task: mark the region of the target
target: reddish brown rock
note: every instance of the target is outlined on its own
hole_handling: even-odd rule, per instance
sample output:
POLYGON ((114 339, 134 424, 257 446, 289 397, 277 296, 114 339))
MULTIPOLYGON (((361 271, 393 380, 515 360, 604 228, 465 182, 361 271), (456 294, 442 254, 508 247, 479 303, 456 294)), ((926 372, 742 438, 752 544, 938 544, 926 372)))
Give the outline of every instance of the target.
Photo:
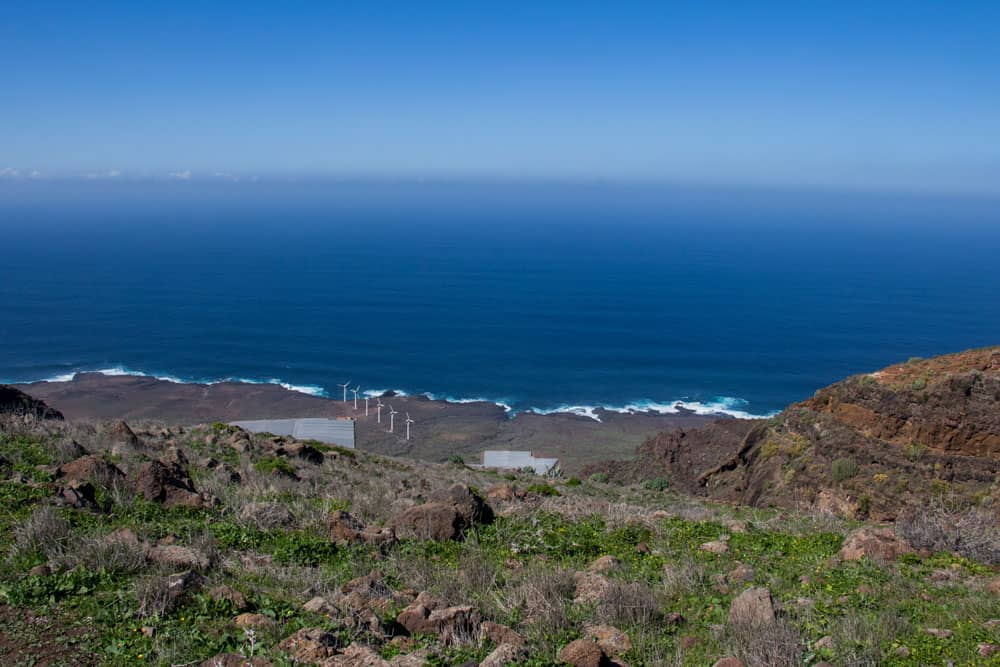
POLYGON ((483 638, 487 639, 494 644, 499 645, 504 644, 521 645, 525 644, 525 640, 523 636, 511 628, 507 626, 489 621, 484 621, 480 627, 480 632, 483 638))
POLYGON ((161 503, 166 507, 189 507, 200 508, 211 504, 210 500, 197 492, 184 464, 183 454, 176 450, 174 458, 163 461, 150 461, 143 464, 136 474, 132 482, 135 492, 148 501, 161 503))
POLYGON ((278 644, 277 649, 289 654, 295 661, 309 664, 318 663, 336 654, 339 644, 336 636, 319 627, 301 629, 283 640, 278 644))
POLYGON ((157 545, 148 549, 148 557, 151 562, 173 568, 178 569, 205 570, 210 566, 210 560, 204 552, 193 548, 176 545, 161 546, 157 545))
POLYGON ((756 627, 769 625, 775 622, 775 613, 772 598, 769 589, 761 587, 753 587, 744 591, 733 599, 729 613, 729 621, 732 626, 752 626, 756 627))
POLYGON ((88 482, 105 486, 109 486, 117 481, 124 479, 122 471, 114 465, 105 460, 102 456, 94 455, 86 455, 60 466, 55 473, 56 479, 62 479, 68 482, 88 482))
POLYGON ((403 537, 411 537, 419 539, 430 539, 439 541, 456 540, 461 538, 467 525, 459 512, 449 504, 441 503, 427 503, 410 508, 392 520, 390 526, 395 533, 403 537))
POLYGON ((610 555, 606 555, 598 558, 590 564, 588 568, 591 572, 606 573, 618 569, 621 565, 621 561, 615 557, 610 555))
POLYGON ((898 536, 889 528, 867 526, 856 529, 846 537, 839 554, 844 561, 856 561, 865 558, 880 561, 892 561, 904 554, 911 553, 913 550, 905 540, 898 536))
POLYGON ((396 619, 399 624, 412 634, 436 634, 440 641, 450 645, 456 639, 473 637, 480 625, 480 616, 473 606, 465 605, 446 607, 438 600, 426 593, 421 593, 414 601, 400 612, 396 619))
POLYGON ((557 657, 560 662, 571 665, 574 667, 601 667, 607 664, 607 659, 599 645, 594 641, 587 639, 579 639, 569 643, 560 650, 557 657))
POLYGON ((269 628, 277 625, 273 619, 262 614, 256 613, 242 613, 235 617, 233 621, 236 626, 240 628, 269 628))
POLYGON ((632 644, 628 636, 616 627, 604 625, 598 625, 594 626, 587 626, 584 630, 585 638, 590 639, 596 642, 606 656, 614 658, 622 655, 631 650, 632 644))

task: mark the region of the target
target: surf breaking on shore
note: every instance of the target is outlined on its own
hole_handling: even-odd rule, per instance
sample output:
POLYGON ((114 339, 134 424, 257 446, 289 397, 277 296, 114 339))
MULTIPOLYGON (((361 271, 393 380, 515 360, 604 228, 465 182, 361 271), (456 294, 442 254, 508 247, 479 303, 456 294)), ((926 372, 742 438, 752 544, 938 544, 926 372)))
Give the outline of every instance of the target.
MULTIPOLYGON (((421 396, 429 400, 455 404, 488 403, 501 407, 510 418, 521 413, 542 415, 571 414, 602 422, 601 413, 674 415, 688 413, 704 416, 720 415, 741 419, 756 419, 772 417, 776 412, 756 414, 747 410, 749 403, 745 398, 721 396, 704 401, 700 401, 683 398, 667 401, 640 399, 620 405, 584 404, 560 404, 549 407, 516 407, 517 399, 507 398, 495 399, 481 396, 461 397, 431 392, 413 392, 402 389, 375 388, 360 392, 360 396, 371 399, 388 396, 421 396)), ((321 398, 336 399, 323 386, 291 383, 278 378, 267 379, 239 377, 185 379, 172 375, 133 370, 120 365, 101 369, 72 371, 38 380, 20 380, 6 383, 15 384, 38 381, 58 383, 71 382, 81 373, 95 373, 111 377, 120 376, 147 377, 178 384, 194 384, 211 385, 225 383, 268 384, 282 387, 287 390, 321 398)))

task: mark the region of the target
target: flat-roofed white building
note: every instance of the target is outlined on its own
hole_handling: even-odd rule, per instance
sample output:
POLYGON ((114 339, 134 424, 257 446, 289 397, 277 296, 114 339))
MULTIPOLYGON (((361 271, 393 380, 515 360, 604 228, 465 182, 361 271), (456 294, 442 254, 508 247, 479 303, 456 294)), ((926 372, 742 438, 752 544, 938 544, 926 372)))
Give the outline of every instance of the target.
POLYGON ((546 475, 557 469, 559 460, 555 458, 545 458, 535 457, 533 453, 529 451, 503 450, 487 450, 482 452, 482 463, 476 467, 509 470, 521 470, 525 468, 532 468, 537 475, 546 475))
POLYGON ((355 420, 348 418, 331 419, 327 418, 301 418, 297 419, 275 419, 236 421, 229 423, 254 433, 270 433, 275 435, 288 436, 303 440, 314 440, 351 449, 355 449, 355 420))

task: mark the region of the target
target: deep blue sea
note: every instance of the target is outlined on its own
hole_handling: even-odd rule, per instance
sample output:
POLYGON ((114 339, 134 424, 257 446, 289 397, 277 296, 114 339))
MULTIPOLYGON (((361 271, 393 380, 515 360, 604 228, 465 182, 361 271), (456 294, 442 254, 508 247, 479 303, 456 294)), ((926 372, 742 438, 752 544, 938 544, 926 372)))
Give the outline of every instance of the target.
POLYGON ((456 399, 487 398, 520 410, 599 406, 671 409, 679 400, 691 407, 766 415, 842 377, 911 358, 1000 343, 1000 205, 984 198, 576 185, 347 184, 190 184, 23 184, 0 187, 0 382, 63 378, 84 370, 145 373, 185 381, 245 380, 281 382, 311 392, 339 395, 337 384, 350 380, 364 391, 394 389, 456 399))

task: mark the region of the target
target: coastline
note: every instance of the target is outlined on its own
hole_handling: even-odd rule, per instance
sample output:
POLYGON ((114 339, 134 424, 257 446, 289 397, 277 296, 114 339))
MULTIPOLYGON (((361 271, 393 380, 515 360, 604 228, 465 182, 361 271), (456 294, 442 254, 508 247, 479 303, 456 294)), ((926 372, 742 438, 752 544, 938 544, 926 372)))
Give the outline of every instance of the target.
POLYGON ((12 384, 57 409, 73 420, 104 419, 151 420, 178 425, 247 419, 305 417, 352 417, 356 418, 358 448, 379 453, 441 462, 456 454, 474 463, 483 449, 528 449, 539 455, 560 458, 563 468, 571 473, 590 463, 615 457, 631 457, 639 444, 654 434, 680 428, 695 428, 718 419, 733 418, 724 414, 700 414, 679 404, 666 406, 672 411, 591 408, 587 406, 568 406, 565 411, 515 412, 501 402, 471 398, 452 400, 424 395, 394 395, 382 399, 401 412, 409 412, 415 421, 411 441, 377 423, 373 399, 366 418, 362 398, 356 412, 352 398, 348 402, 303 391, 294 385, 230 380, 197 384, 133 373, 82 373, 51 381, 12 384))

